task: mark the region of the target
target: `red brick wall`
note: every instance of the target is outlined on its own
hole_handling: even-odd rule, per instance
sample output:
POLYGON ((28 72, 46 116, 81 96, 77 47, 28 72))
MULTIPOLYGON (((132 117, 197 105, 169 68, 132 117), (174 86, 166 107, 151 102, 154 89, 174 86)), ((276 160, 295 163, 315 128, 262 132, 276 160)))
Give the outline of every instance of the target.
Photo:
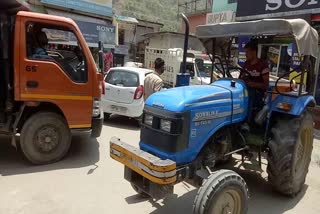
MULTIPOLYGON (((191 34, 195 34, 196 30, 196 28, 197 26, 206 24, 206 14, 199 14, 201 15, 196 15, 190 16, 188 17, 190 24, 190 32, 191 34)), ((182 24, 182 32, 185 32, 185 25, 183 21, 182 24)))

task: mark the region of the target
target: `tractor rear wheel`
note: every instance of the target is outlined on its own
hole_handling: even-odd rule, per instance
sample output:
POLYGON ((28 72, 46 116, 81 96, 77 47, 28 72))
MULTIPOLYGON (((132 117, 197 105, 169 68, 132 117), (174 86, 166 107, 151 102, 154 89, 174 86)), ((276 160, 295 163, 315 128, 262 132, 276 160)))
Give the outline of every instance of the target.
POLYGON ((245 182, 241 176, 234 172, 229 170, 220 170, 213 173, 209 178, 205 180, 202 186, 198 191, 197 195, 194 202, 193 209, 194 214, 220 214, 224 213, 237 214, 243 214, 247 213, 248 207, 248 188, 245 182))
POLYGON ((51 112, 39 112, 30 117, 25 123, 22 128, 20 139, 20 143, 22 151, 27 159, 31 162, 35 164, 47 164, 52 163, 58 161, 64 157, 68 151, 70 147, 71 143, 71 133, 69 128, 65 120, 61 115, 51 112))
POLYGON ((276 191, 282 194, 293 197, 299 193, 304 185, 310 162, 313 148, 313 121, 311 113, 307 110, 299 117, 293 118, 279 118, 276 124, 271 130, 272 138, 269 144, 268 165, 267 169, 268 175, 268 180, 276 191))

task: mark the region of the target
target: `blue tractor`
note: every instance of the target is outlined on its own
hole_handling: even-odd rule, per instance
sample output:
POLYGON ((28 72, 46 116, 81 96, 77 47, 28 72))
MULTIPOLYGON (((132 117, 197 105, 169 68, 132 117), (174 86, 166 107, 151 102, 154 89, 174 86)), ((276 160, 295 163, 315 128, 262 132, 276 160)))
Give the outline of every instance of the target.
POLYGON ((238 214, 246 213, 248 208, 248 188, 243 178, 234 171, 221 169, 222 164, 229 161, 233 154, 239 154, 243 161, 256 155, 261 165, 262 152, 267 154, 268 168, 267 166, 268 180, 277 192, 289 196, 294 196, 299 193, 304 185, 310 162, 313 146, 313 126, 312 109, 315 105, 315 101, 312 95, 314 90, 317 73, 314 68, 318 54, 318 33, 303 20, 279 20, 262 20, 237 23, 229 23, 201 26, 197 27, 197 36, 201 40, 213 59, 215 66, 223 70, 225 77, 218 80, 207 86, 191 86, 179 87, 162 91, 153 95, 146 101, 141 128, 140 148, 136 148, 113 137, 110 142, 110 154, 112 158, 125 165, 125 178, 139 194, 157 199, 161 199, 173 193, 174 185, 183 181, 199 187, 198 193, 194 202, 194 213, 198 214, 217 213, 227 213, 238 214), (302 62, 300 67, 293 71, 297 73, 295 79, 305 80, 296 85, 293 80, 283 80, 289 73, 280 77, 270 84, 269 90, 264 98, 264 106, 255 113, 252 121, 248 121, 248 116, 254 113, 248 111, 249 107, 250 96, 245 82, 231 77, 230 70, 239 69, 230 64, 232 49, 238 36, 249 36, 264 44, 273 43, 279 38, 289 40, 297 45, 302 62))

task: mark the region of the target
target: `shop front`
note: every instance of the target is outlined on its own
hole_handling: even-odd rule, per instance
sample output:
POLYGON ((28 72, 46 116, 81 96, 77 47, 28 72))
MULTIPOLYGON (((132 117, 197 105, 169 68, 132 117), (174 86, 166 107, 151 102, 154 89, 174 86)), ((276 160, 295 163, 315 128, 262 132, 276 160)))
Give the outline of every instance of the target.
POLYGON ((118 43, 114 50, 114 62, 115 66, 124 66, 125 63, 130 61, 135 62, 136 60, 136 47, 137 27, 138 23, 139 23, 137 19, 131 17, 121 16, 116 15, 115 17, 114 15, 114 25, 117 27, 118 31, 117 39, 118 43))
MULTIPOLYGON (((320 17, 316 14, 320 12, 320 0, 266 0, 256 5, 256 0, 240 0, 237 5, 236 20, 239 21, 244 21, 271 18, 300 18, 305 20, 308 22, 319 31, 320 27, 320 17)), ((268 61, 272 75, 278 76, 282 76, 290 71, 294 71, 298 69, 301 63, 301 59, 298 54, 298 51, 295 44, 288 38, 284 38, 278 41, 274 44, 259 44, 259 57, 268 61)), ((318 104, 320 104, 320 80, 319 77, 315 92, 315 96, 318 104)), ((304 81, 307 79, 295 78, 297 75, 296 71, 284 77, 291 80, 293 79, 297 82, 304 81)), ((240 59, 244 60, 244 51, 239 51, 240 59)), ((244 41, 248 41, 248 38, 244 38, 244 41)), ((238 45, 243 47, 243 43, 238 45)))
MULTIPOLYGON (((112 0, 43 0, 39 0, 43 13, 54 15, 61 16, 73 19, 79 27, 88 45, 97 64, 98 64, 98 45, 100 41, 103 43, 105 52, 109 52, 116 47, 116 39, 117 29, 112 23, 112 0)), ((59 35, 59 32, 55 32, 54 36, 58 38, 64 38, 64 41, 54 41, 52 47, 54 45, 58 45, 63 48, 68 50, 74 48, 76 45, 74 40, 71 36, 70 38, 65 35, 59 35)), ((34 9, 39 8, 39 4, 34 4, 34 9)))

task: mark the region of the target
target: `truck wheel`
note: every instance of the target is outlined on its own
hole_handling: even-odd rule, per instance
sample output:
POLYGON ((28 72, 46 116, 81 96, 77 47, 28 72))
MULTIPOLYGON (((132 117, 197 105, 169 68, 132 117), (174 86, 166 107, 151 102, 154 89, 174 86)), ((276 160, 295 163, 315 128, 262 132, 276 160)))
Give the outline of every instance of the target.
POLYGON ((283 118, 278 120, 275 126, 271 131, 272 135, 272 139, 269 143, 268 165, 267 169, 268 177, 269 181, 277 192, 292 197, 299 193, 304 185, 310 162, 313 148, 313 120, 310 111, 306 111, 299 117, 288 119, 283 118))
POLYGON ((64 118, 56 113, 46 112, 40 112, 30 117, 25 123, 22 128, 20 140, 22 150, 26 158, 31 162, 35 164, 47 164, 52 163, 58 161, 64 157, 68 151, 70 147, 71 141, 71 133, 69 128, 64 118))
POLYGON ((143 198, 150 198, 150 196, 144 192, 137 186, 135 184, 131 183, 132 188, 134 189, 137 194, 143 198))
POLYGON ((245 182, 240 175, 232 171, 228 170, 220 170, 213 173, 209 178, 205 180, 203 184, 198 191, 197 195, 194 202, 193 209, 193 214, 221 214, 225 213, 236 214, 243 214, 247 213, 248 205, 248 188, 245 182))

